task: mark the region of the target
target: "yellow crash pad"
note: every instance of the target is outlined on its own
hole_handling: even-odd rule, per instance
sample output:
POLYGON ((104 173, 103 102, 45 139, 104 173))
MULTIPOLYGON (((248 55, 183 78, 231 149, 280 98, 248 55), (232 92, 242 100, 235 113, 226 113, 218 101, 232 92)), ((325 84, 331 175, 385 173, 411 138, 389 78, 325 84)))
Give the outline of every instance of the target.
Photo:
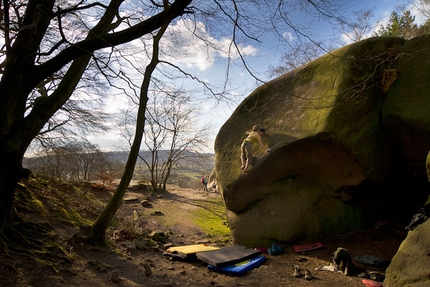
POLYGON ((190 245, 174 247, 169 247, 171 248, 167 249, 167 252, 174 253, 181 253, 186 255, 190 255, 194 254, 198 252, 202 252, 218 250, 221 248, 210 246, 202 244, 197 244, 195 245, 190 245))

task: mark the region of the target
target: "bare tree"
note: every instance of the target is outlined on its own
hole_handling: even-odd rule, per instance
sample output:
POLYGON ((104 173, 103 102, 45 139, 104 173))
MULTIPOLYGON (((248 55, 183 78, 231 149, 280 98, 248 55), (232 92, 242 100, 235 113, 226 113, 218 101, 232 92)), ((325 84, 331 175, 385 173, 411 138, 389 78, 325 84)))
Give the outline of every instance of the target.
MULTIPOLYGON (((109 89, 106 84, 93 76, 90 80, 88 73, 93 73, 97 74, 89 64, 89 72, 83 74, 82 78, 78 85, 69 99, 47 122, 36 136, 33 145, 52 145, 53 141, 61 145, 67 142, 69 138, 76 137, 83 137, 88 134, 93 133, 98 133, 102 131, 106 131, 108 128, 105 123, 108 122, 109 116, 103 110, 103 100, 106 93, 104 92, 109 89)), ((42 97, 47 98, 57 87, 62 75, 58 73, 39 84, 36 89, 32 91, 27 102, 26 110, 31 111, 35 103, 42 97)))
POLYGON ((200 157, 201 151, 207 146, 207 134, 210 129, 210 126, 199 127, 195 126, 198 106, 192 104, 191 97, 185 95, 180 91, 176 91, 165 95, 163 100, 160 100, 161 95, 154 97, 147 107, 147 120, 145 132, 144 145, 149 152, 149 158, 139 155, 140 159, 144 162, 151 176, 150 182, 154 190, 159 189, 165 190, 167 182, 171 174, 172 167, 173 167, 186 159, 189 160, 193 157, 200 157))
POLYGON ((71 171, 70 176, 71 179, 77 181, 90 181, 96 179, 96 172, 101 169, 106 168, 107 164, 107 159, 103 153, 94 145, 86 141, 83 141, 69 147, 69 154, 70 156, 66 158, 71 171))
POLYGON ((349 16, 349 18, 342 16, 347 14, 342 5, 341 1, 299 1, 288 1, 282 3, 275 12, 279 13, 279 17, 274 16, 272 21, 273 31, 279 32, 278 36, 285 44, 284 49, 280 58, 280 64, 274 67, 272 66, 268 67, 269 76, 278 76, 303 65, 340 46, 330 36, 329 40, 319 37, 314 33, 322 33, 319 29, 319 25, 331 24, 334 29, 338 30, 340 26, 344 29, 352 30, 356 33, 363 33, 365 29, 369 29, 366 23, 371 15, 370 9, 357 12, 355 12, 355 17, 364 16, 368 18, 360 20, 363 22, 356 22, 350 21, 354 17, 349 16), (286 26, 285 30, 279 29, 279 20, 285 22, 286 26), (298 17, 302 17, 299 21, 298 17))
POLYGON ((69 142, 60 146, 56 145, 43 147, 40 151, 31 158, 26 160, 26 166, 39 174, 51 177, 79 181, 88 181, 96 179, 95 172, 98 170, 104 169, 109 165, 107 157, 94 145, 85 140, 83 141, 77 141, 69 142))
POLYGON ((48 146, 50 147, 44 147, 43 150, 35 154, 34 157, 27 159, 24 164, 30 169, 42 175, 57 178, 66 178, 67 172, 67 168, 62 160, 64 155, 64 151, 62 147, 48 146))
POLYGON ((304 43, 303 45, 295 47, 294 50, 292 49, 287 50, 282 56, 280 60, 280 64, 275 67, 269 67, 269 74, 271 77, 275 76, 279 76, 285 73, 301 66, 317 58, 322 55, 322 50, 317 46, 312 43, 304 43))
POLYGON ((373 16, 373 10, 376 8, 369 8, 367 9, 363 9, 356 11, 354 11, 353 15, 354 17, 352 22, 348 23, 343 23, 342 28, 344 35, 348 38, 353 42, 357 42, 362 40, 366 38, 373 28, 373 24, 371 23, 371 19, 373 16))

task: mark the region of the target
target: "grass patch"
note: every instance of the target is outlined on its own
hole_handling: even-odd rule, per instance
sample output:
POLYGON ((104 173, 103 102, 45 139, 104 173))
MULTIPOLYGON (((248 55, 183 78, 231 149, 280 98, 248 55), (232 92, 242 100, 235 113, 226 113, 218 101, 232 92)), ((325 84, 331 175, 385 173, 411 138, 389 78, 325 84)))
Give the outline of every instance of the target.
POLYGON ((201 208, 194 210, 192 218, 194 223, 202 228, 213 241, 224 243, 228 243, 231 241, 231 237, 230 230, 228 226, 225 214, 226 210, 221 198, 219 197, 212 197, 205 201, 199 203, 201 208))

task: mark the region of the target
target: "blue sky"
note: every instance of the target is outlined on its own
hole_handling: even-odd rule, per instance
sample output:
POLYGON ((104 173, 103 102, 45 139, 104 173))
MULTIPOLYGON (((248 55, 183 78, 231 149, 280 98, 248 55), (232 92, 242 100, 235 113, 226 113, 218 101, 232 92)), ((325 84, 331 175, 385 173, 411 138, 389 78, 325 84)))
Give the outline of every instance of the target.
MULTIPOLYGON (((169 42, 169 37, 165 37, 165 55, 174 54, 175 58, 167 58, 208 83, 215 86, 222 86, 225 80, 226 68, 226 56, 218 51, 209 49, 201 43, 192 39, 193 35, 188 32, 182 33, 184 26, 188 25, 186 21, 177 21, 170 29, 174 35, 181 35, 182 42, 188 44, 181 47, 181 55, 169 50, 176 45, 169 42)), ((227 102, 220 102, 208 99, 202 105, 200 110, 203 114, 199 117, 201 126, 210 123, 213 127, 209 130, 210 140, 208 152, 213 152, 213 141, 220 128, 229 117, 240 102, 261 83, 251 76, 242 64, 237 54, 233 54, 230 67, 229 84, 230 89, 228 96, 231 100, 227 102)), ((248 68, 252 70, 261 80, 270 80, 268 70, 270 66, 277 66, 282 52, 277 43, 268 35, 260 45, 249 43, 242 43, 241 50, 249 64, 248 68)), ((386 23, 389 16, 399 5, 408 3, 405 1, 384 0, 374 1, 368 0, 361 1, 343 0, 350 12, 372 7, 373 15, 370 21, 374 28, 369 30, 369 37, 382 24, 386 23)), ((94 143, 98 144, 102 150, 117 150, 125 144, 116 130, 102 136, 99 135, 89 139, 94 143)), ((339 32, 332 30, 329 26, 320 23, 316 25, 314 33, 324 40, 337 39, 339 47, 349 43, 346 37, 339 32)), ((230 43, 230 39, 210 34, 201 22, 197 27, 197 32, 206 37, 216 46, 223 47, 230 43)), ((124 99, 116 98, 112 103, 111 110, 116 112, 119 105, 128 105, 124 99)), ((192 89, 202 89, 200 85, 188 79, 180 83, 192 89)), ((285 38, 292 43, 297 40, 291 31, 284 31, 285 38)), ((410 9, 413 13, 412 5, 410 9)))

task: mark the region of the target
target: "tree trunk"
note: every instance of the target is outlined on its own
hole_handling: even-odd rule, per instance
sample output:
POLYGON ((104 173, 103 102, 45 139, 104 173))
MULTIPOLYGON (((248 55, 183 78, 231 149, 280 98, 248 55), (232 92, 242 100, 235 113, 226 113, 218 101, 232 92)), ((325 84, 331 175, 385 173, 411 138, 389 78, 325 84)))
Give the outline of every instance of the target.
POLYGON ((22 154, 17 150, 13 151, 7 150, 7 146, 6 149, 3 143, 0 147, 0 190, 3 192, 0 192, 0 234, 2 234, 4 229, 6 225, 9 221, 12 214, 15 191, 16 186, 20 176, 21 166, 21 162, 22 154))
POLYGON ((146 68, 141 89, 138 112, 136 123, 135 135, 127 161, 123 175, 119 184, 113 196, 106 207, 102 212, 93 225, 89 239, 98 244, 105 244, 106 240, 106 232, 112 218, 120 207, 127 188, 132 178, 139 153, 144 133, 146 107, 148 99, 148 92, 151 80, 151 77, 159 61, 158 59, 159 49, 159 41, 170 23, 165 23, 153 39, 153 53, 151 61, 146 68))
POLYGON ((168 163, 168 167, 166 169, 165 175, 163 179, 162 188, 164 190, 166 190, 167 181, 170 176, 171 172, 171 167, 170 163, 168 163))

